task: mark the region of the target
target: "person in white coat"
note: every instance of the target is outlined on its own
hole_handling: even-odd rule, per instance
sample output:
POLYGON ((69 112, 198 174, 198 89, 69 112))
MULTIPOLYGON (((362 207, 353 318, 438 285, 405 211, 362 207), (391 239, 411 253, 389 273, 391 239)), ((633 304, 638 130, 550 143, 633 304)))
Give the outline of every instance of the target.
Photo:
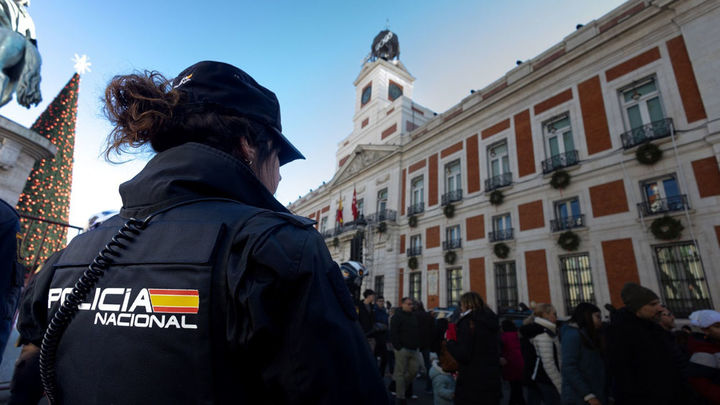
POLYGON ((525 324, 520 328, 521 344, 525 364, 524 369, 524 375, 528 388, 528 405, 560 405, 562 381, 560 370, 561 358, 561 348, 556 329, 557 313, 554 307, 550 304, 538 304, 535 308, 533 315, 526 320, 525 324))

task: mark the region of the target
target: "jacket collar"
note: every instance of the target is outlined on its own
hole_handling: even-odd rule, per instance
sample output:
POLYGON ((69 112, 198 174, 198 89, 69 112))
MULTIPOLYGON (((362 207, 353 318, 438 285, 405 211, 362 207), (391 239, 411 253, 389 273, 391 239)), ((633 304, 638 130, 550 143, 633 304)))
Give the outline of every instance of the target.
POLYGON ((543 318, 539 317, 535 317, 534 322, 550 330, 551 332, 556 333, 556 325, 549 321, 543 318))
POLYGON ((152 158, 139 174, 132 179, 120 185, 120 192, 123 202, 121 216, 143 218, 153 212, 178 202, 194 199, 211 197, 232 199, 253 206, 268 209, 273 211, 287 213, 287 209, 279 203, 248 167, 239 160, 224 152, 206 145, 190 142, 167 150, 158 154, 152 158))

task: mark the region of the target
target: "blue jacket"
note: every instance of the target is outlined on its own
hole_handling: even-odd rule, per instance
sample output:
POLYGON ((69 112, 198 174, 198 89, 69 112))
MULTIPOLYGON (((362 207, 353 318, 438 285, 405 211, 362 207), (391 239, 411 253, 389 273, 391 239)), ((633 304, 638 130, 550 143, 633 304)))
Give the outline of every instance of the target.
POLYGON ((455 389, 455 379, 448 373, 443 372, 435 360, 429 372, 429 376, 432 381, 433 389, 434 405, 453 405, 453 401, 455 389))
POLYGON ((562 363, 561 367, 562 383, 562 404, 584 405, 586 402, 585 397, 591 394, 598 398, 603 404, 607 404, 607 382, 604 361, 601 353, 598 348, 591 349, 583 340, 581 332, 575 324, 568 324, 562 330, 562 363))

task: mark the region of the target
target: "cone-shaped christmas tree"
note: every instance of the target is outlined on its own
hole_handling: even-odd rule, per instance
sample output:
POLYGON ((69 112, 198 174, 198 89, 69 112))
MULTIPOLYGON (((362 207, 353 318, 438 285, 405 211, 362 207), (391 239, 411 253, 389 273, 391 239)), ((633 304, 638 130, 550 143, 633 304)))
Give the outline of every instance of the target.
MULTIPOLYGON (((20 214, 66 224, 69 218, 69 208, 71 188, 79 82, 80 77, 76 72, 69 81, 32 126, 31 129, 47 139, 57 147, 56 157, 37 162, 29 176, 23 192, 19 198, 17 209, 20 214)), ((34 270, 34 266, 41 265, 53 253, 66 245, 67 227, 45 221, 21 218, 21 233, 24 237, 21 253, 24 264, 34 270)))

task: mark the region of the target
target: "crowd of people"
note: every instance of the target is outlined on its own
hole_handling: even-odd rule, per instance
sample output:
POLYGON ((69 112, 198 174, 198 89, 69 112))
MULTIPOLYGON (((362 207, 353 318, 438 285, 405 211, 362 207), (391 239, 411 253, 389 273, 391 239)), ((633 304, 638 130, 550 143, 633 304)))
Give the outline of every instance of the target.
POLYGON ((393 377, 388 387, 398 405, 414 398, 412 384, 424 384, 426 393, 432 393, 435 405, 460 404, 557 405, 654 404, 720 405, 720 312, 708 309, 692 312, 689 325, 677 326, 672 312, 661 303, 656 293, 635 283, 627 283, 621 291, 624 306, 618 310, 608 305, 609 315, 604 321, 599 307, 586 301, 575 306, 569 319, 560 322, 553 304, 536 303, 530 315, 523 320, 506 318, 496 315, 476 292, 463 293, 456 313, 448 317, 444 311, 426 311, 419 301, 404 296, 396 309, 370 289, 365 291, 358 309, 361 326, 378 361, 380 375, 393 377))

